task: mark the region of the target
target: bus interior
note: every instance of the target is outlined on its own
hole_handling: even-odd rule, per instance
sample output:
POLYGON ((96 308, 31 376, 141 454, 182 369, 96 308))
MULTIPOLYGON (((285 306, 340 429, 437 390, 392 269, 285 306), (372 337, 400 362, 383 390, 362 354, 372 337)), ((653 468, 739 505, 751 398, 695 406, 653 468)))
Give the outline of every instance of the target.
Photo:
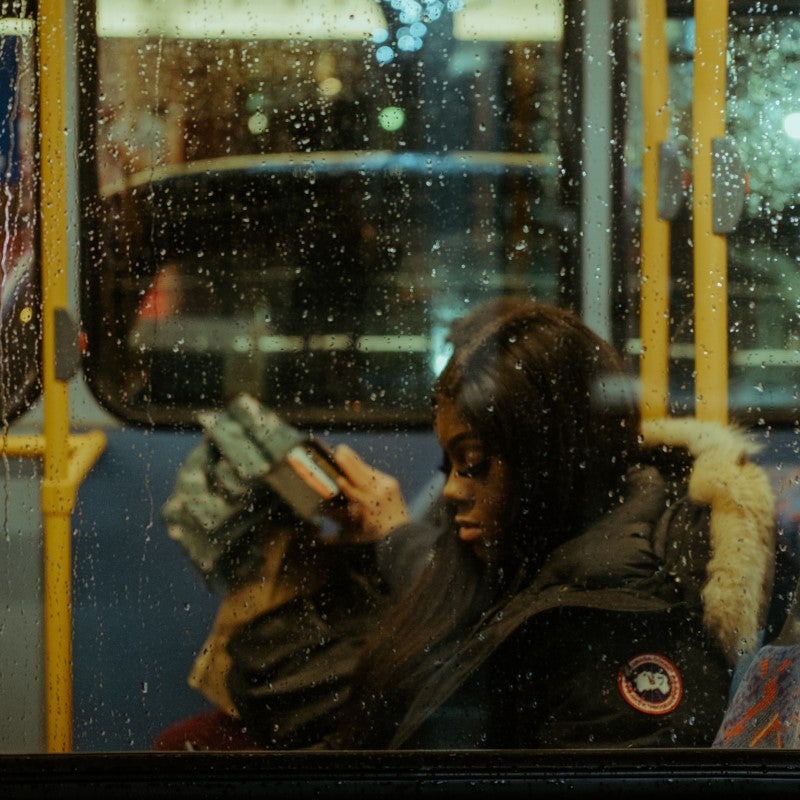
POLYGON ((100 793, 113 784, 156 797, 190 784, 198 797, 223 788, 241 797, 272 789, 298 797, 369 790, 476 793, 492 785, 501 793, 583 791, 673 792, 686 786, 728 796, 732 787, 764 791, 800 785, 800 761, 789 752, 387 754, 319 757, 294 753, 258 763, 241 754, 205 754, 190 762, 148 752, 158 730, 209 707, 186 679, 220 602, 167 532, 160 514, 180 465, 202 436, 198 415, 219 410, 241 391, 251 393, 297 428, 352 447, 401 481, 406 497, 421 503, 429 497, 441 455, 431 428, 429 388, 447 358, 450 322, 490 296, 521 294, 572 308, 625 355, 645 417, 692 415, 740 425, 756 440, 777 497, 778 566, 766 638, 781 628, 800 573, 800 181, 800 2, 747 0, 249 0, 16 0, 0 4, 0 177, 3 220, 0 400, 4 431, 3 615, 0 619, 0 752, 18 796, 46 785, 100 793))

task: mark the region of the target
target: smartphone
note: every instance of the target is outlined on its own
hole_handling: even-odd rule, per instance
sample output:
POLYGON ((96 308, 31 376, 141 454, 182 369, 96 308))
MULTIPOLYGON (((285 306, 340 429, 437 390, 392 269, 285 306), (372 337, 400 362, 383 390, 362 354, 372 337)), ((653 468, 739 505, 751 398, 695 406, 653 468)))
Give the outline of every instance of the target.
POLYGON ((309 439, 291 448, 285 457, 287 462, 298 476, 324 500, 332 500, 341 493, 336 478, 342 474, 329 449, 318 440, 314 439, 309 439))

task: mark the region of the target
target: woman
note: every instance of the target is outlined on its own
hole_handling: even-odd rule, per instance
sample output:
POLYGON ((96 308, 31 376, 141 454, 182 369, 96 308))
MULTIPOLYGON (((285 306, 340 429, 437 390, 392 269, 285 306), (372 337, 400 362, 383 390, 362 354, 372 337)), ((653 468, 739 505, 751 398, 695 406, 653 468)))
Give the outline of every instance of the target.
MULTIPOLYGON (((749 449, 741 435, 694 421, 667 421, 648 425, 645 445, 661 437, 669 446, 686 445, 700 455, 687 490, 688 454, 639 444, 640 427, 631 392, 625 392, 625 371, 615 351, 568 311, 523 300, 491 301, 453 329, 454 354, 434 387, 435 429, 445 455, 444 498, 452 509, 452 526, 437 543, 430 563, 408 594, 385 615, 354 679, 352 696, 330 745, 336 747, 565 747, 710 745, 725 709, 732 665, 756 643, 767 605, 773 571, 772 494, 763 472, 743 459, 749 449)), ((381 510, 396 507, 387 483, 376 492, 350 453, 341 453, 340 464, 354 479, 341 485, 353 505, 356 526, 382 537, 381 510)))
POLYGON ((569 311, 519 298, 503 298, 484 304, 452 327, 453 354, 433 390, 434 424, 444 455, 445 482, 440 503, 423 522, 411 520, 397 480, 370 467, 346 446, 335 450, 345 504, 327 509, 343 529, 338 546, 323 550, 341 562, 320 585, 244 623, 229 639, 227 687, 237 714, 266 747, 389 748, 468 748, 710 746, 723 715, 733 667, 756 646, 766 615, 774 566, 773 498, 766 476, 748 457, 753 449, 738 431, 693 420, 664 420, 641 425, 624 366, 615 351, 569 311))

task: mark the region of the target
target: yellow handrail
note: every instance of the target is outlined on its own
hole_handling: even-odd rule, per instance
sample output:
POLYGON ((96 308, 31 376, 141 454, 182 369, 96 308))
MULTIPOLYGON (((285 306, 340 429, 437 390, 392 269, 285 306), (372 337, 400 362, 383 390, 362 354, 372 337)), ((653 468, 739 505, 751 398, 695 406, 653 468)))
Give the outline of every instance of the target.
MULTIPOLYGON (((64 0, 43 0, 39 5, 38 34, 39 47, 41 152, 41 242, 43 321, 44 453, 44 477, 41 494, 44 523, 43 561, 44 589, 44 665, 46 696, 46 742, 48 752, 71 752, 73 735, 72 666, 71 518, 77 484, 70 470, 71 445, 68 389, 67 383, 56 377, 55 310, 67 308, 68 292, 67 150, 66 85, 66 25, 64 0)), ((96 449, 84 453, 90 455, 98 453, 96 449)))
POLYGON ((640 365, 641 391, 640 401, 642 420, 667 416, 668 399, 669 311, 669 223, 658 216, 659 147, 668 140, 670 123, 668 59, 665 24, 666 18, 666 0, 638 0, 642 34, 641 51, 642 73, 644 77, 642 97, 643 123, 642 239, 641 258, 640 333, 641 348, 640 365))
POLYGON ((727 244, 726 237, 713 233, 712 141, 725 135, 726 65, 728 0, 704 0, 701 13, 696 13, 696 46, 694 62, 693 127, 693 229, 694 247, 696 414, 698 418, 726 423, 728 419, 728 350, 727 327, 728 298, 727 285, 727 244))
MULTIPOLYGON (((45 477, 41 491, 41 501, 44 524, 44 595, 46 738, 48 752, 69 752, 72 748, 72 694, 71 533, 70 519, 80 483, 106 447, 106 435, 96 430, 80 434, 68 435, 66 442, 66 459, 48 472, 58 476, 54 479, 45 477)), ((45 465, 52 462, 50 443, 45 436, 37 435, 7 437, 0 442, 0 451, 10 457, 43 457, 45 465)))
POLYGON ((68 384, 56 376, 56 311, 67 308, 68 298, 67 145, 66 99, 65 0, 40 0, 38 14, 40 149, 41 176, 40 196, 42 302, 42 362, 44 417, 44 436, 8 436, 0 441, 0 451, 9 456, 42 457, 44 464, 41 498, 43 530, 44 652, 46 748, 48 752, 71 752, 73 739, 72 670, 71 518, 79 485, 105 447, 107 437, 100 431, 70 435, 68 384))

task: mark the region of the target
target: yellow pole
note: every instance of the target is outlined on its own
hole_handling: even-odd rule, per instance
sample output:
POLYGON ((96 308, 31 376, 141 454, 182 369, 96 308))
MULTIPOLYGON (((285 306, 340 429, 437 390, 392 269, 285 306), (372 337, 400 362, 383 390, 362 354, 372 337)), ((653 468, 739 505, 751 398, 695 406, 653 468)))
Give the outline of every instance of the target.
POLYGON ((696 417, 726 423, 728 418, 727 261, 727 245, 724 235, 713 234, 712 139, 725 135, 726 63, 728 8, 727 0, 704 0, 701 13, 696 13, 696 48, 694 62, 693 130, 693 228, 694 246, 696 417))
POLYGON ((65 98, 65 0, 40 0, 38 17, 41 181, 41 235, 43 331, 44 433, 45 443, 42 505, 44 520, 43 565, 44 587, 44 656, 46 723, 46 743, 48 752, 70 752, 72 748, 72 608, 71 585, 71 514, 73 499, 66 484, 69 465, 69 420, 67 383, 56 378, 55 314, 57 309, 66 308, 68 300, 67 265, 67 128, 65 98))
POLYGON ((11 457, 44 458, 44 474, 41 492, 43 528, 44 653, 46 741, 47 752, 70 752, 72 748, 72 610, 71 587, 71 516, 79 484, 105 448, 106 436, 100 430, 70 436, 68 384, 56 376, 56 312, 66 308, 68 300, 67 146, 65 59, 65 0, 40 0, 38 20, 38 39, 40 146, 40 214, 42 309, 42 369, 44 408, 44 436, 4 436, 0 441, 0 452, 11 457))
POLYGON ((659 147, 668 140, 670 119, 668 60, 665 25, 666 17, 665 0, 638 0, 642 35, 641 47, 643 130, 643 177, 640 323, 641 356, 640 361, 641 395, 640 405, 643 420, 667 416, 668 398, 669 296, 669 223, 658 216, 659 147))

